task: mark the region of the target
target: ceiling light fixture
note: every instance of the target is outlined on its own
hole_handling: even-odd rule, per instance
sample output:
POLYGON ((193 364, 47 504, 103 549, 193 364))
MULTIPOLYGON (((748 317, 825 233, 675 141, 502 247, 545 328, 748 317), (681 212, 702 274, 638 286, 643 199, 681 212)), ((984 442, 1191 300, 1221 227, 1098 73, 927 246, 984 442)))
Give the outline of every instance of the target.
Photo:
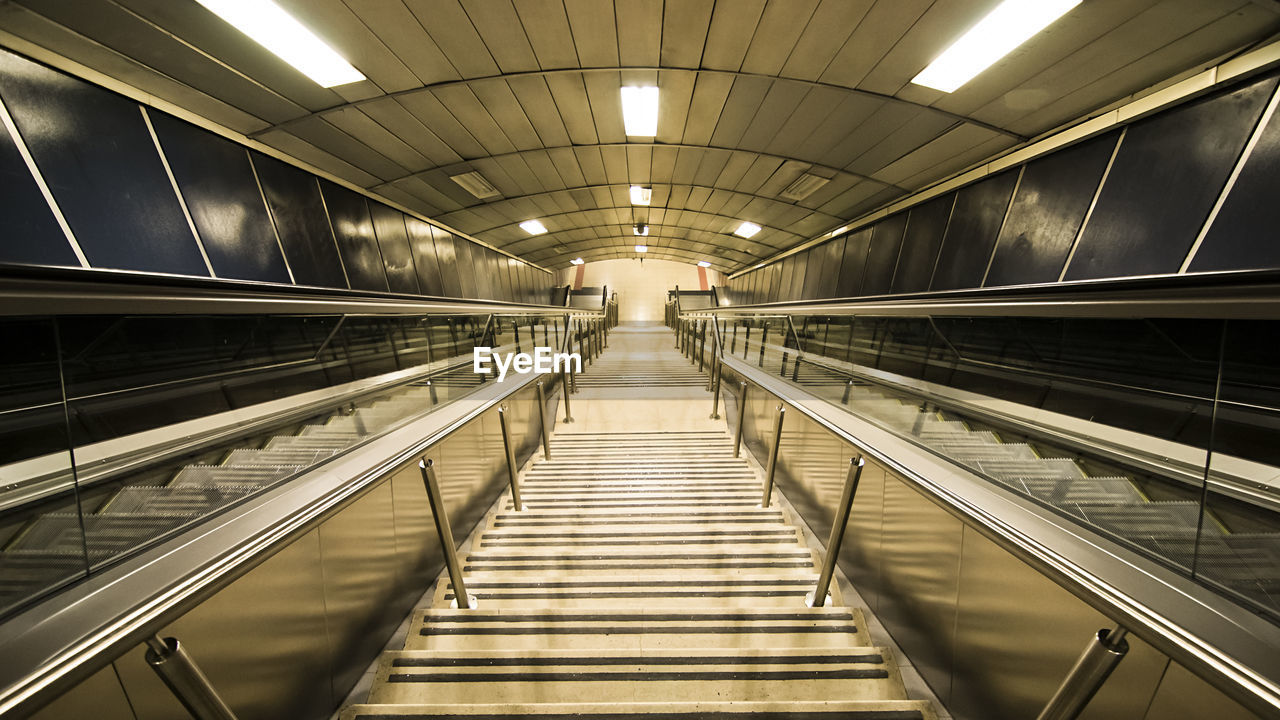
POLYGON ((804 199, 829 182, 831 179, 808 173, 804 173, 779 193, 779 197, 793 202, 797 202, 804 199))
POLYGON ((698 261, 697 266, 703 268, 707 268, 711 266, 711 262, 703 260, 703 261, 698 261))
POLYGON ((547 229, 539 220, 533 219, 534 220, 523 221, 519 226, 531 235, 538 235, 546 233, 547 229))
POLYGON ((941 55, 913 79, 912 83, 950 93, 957 89, 1077 6, 1083 0, 1005 0, 944 51, 941 55))
POLYGON ((646 224, 642 223, 638 223, 634 225, 633 230, 634 235, 639 236, 649 236, 649 228, 646 224))
POLYGON ((621 97, 625 134, 629 136, 642 137, 655 137, 657 132, 659 101, 659 88, 651 86, 646 87, 621 87, 621 97))
POLYGON ((203 6, 279 57, 323 87, 333 87, 364 80, 365 76, 352 66, 327 44, 271 0, 196 0, 203 6))
POLYGON ((761 230, 761 226, 750 222, 744 221, 739 226, 733 233, 735 235, 747 239, 751 238, 761 230))
POLYGON ((635 252, 640 253, 647 253, 648 249, 647 245, 635 245, 634 248, 635 252))
POLYGON ((572 265, 582 265, 586 263, 580 256, 570 261, 572 265))
POLYGON ((634 185, 630 187, 630 201, 632 205, 643 206, 650 206, 652 197, 652 189, 645 187, 634 185))
POLYGON ((449 177, 451 180, 478 199, 485 200, 500 197, 501 193, 477 171, 472 171, 449 177))

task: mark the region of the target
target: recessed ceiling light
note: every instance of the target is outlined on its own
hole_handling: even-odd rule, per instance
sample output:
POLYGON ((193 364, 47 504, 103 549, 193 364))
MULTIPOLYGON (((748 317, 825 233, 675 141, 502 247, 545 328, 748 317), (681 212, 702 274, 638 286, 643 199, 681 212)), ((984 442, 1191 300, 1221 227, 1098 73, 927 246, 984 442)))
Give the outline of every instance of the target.
POLYGON ((809 173, 803 173, 786 188, 779 193, 779 197, 790 201, 797 202, 804 199, 821 187, 829 182, 829 178, 822 177, 809 173))
POLYGON ((953 92, 1079 4, 1083 0, 1005 0, 944 51, 941 55, 913 79, 912 83, 947 92, 953 92))
POLYGON ((634 248, 635 252, 640 253, 647 253, 648 249, 647 245, 635 245, 634 248))
POLYGON ((478 199, 485 200, 500 197, 501 193, 477 171, 472 171, 449 177, 451 180, 478 199))
POLYGON ((332 87, 364 80, 365 76, 352 66, 327 44, 271 0, 196 0, 203 6, 279 57, 323 87, 332 87))
POLYGON ((646 137, 656 137, 658 118, 659 88, 651 86, 646 87, 621 87, 621 95, 625 133, 627 136, 646 137))
POLYGON ((570 261, 572 265, 583 265, 585 261, 580 257, 579 257, 570 261))
POLYGON ((648 206, 651 204, 652 190, 653 189, 634 185, 630 187, 630 201, 632 205, 643 206, 648 206))
POLYGON ((634 225, 633 230, 634 235, 639 236, 649 236, 649 228, 646 224, 642 223, 638 223, 634 225))
POLYGON ((710 267, 711 263, 708 261, 703 260, 705 261, 700 261, 696 264, 700 267, 705 268, 710 267))
POLYGON ((751 238, 761 230, 761 226, 753 223, 744 221, 740 225, 733 233, 733 234, 743 238, 751 238))
POLYGON ((547 230, 543 224, 538 220, 535 219, 522 222, 519 226, 531 235, 538 235, 546 233, 547 230))

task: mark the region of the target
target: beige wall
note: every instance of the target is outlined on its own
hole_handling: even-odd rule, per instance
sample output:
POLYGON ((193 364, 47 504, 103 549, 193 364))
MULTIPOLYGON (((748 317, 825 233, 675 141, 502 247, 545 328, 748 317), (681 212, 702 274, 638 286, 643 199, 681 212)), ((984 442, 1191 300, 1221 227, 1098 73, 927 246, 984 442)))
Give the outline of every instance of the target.
MULTIPOLYGON (((690 290, 700 290, 696 264, 646 258, 642 263, 637 259, 616 259, 586 263, 583 285, 592 287, 607 286, 610 292, 618 292, 620 322, 663 322, 663 310, 667 291, 677 286, 690 290)), ((709 285, 723 284, 722 275, 708 267, 707 273, 709 285)), ((573 283, 577 268, 570 268, 563 274, 557 274, 567 283, 573 283)))

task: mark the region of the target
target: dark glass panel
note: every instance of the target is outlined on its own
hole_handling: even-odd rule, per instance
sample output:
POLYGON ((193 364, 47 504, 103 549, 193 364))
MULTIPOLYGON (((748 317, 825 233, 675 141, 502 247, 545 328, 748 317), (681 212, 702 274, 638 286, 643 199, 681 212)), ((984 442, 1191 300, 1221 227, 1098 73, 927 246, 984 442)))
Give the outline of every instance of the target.
POLYGON ((930 290, 944 290, 980 287, 989 265, 991 254, 1007 210, 1018 175, 1018 170, 1010 170, 959 190, 939 255, 930 290))
POLYGON ((825 248, 820 245, 812 248, 806 252, 807 260, 806 259, 805 282, 801 298, 806 299, 813 299, 822 297, 824 293, 823 282, 823 262, 825 258, 825 248))
POLYGON ((808 266, 809 250, 791 256, 786 260, 791 263, 793 275, 787 286, 787 300, 798 300, 803 299, 804 284, 808 266))
POLYGON ((393 292, 415 294, 419 293, 417 274, 407 235, 404 213, 371 200, 369 204, 374 228, 384 265, 388 287, 393 292))
POLYGON ((892 292, 897 293, 918 292, 928 290, 936 263, 939 249, 954 205, 954 195, 946 195, 929 201, 910 210, 899 259, 893 279, 892 292))
POLYGON ((454 249, 456 257, 456 273, 460 289, 460 297, 471 299, 475 299, 479 297, 476 281, 476 259, 472 243, 460 237, 454 236, 454 249))
POLYGON ((871 234, 871 242, 863 282, 862 295, 879 295, 889 293, 898 258, 907 221, 907 213, 899 213, 876 223, 871 234))
POLYGON ((79 261, 7 130, 0 126, 0 187, 5 188, 0 194, 0 262, 29 265, 47 265, 80 266, 79 261))
POLYGON ((215 274, 219 277, 290 284, 289 273, 257 183, 245 148, 226 139, 160 112, 150 112, 152 123, 215 274))
POLYGON ((1278 82, 1273 76, 1250 83, 1230 92, 1199 100, 1132 125, 1125 133, 1106 181, 1064 277, 1069 280, 1171 273, 1178 271, 1278 82))
POLYGON ((138 104, 103 89, 0 50, 0 92, 42 175, 92 267, 207 276, 208 271, 160 158, 138 104))
POLYGON ((1048 155, 1026 165, 1000 236, 984 285, 993 286, 1053 282, 1057 281, 1116 144, 1119 134, 1114 132, 1048 155))
POLYGON ((388 286, 384 265, 374 232, 366 198, 348 189, 322 179, 320 184, 346 272, 352 289, 379 291, 388 291, 388 286))
POLYGON ((316 177, 307 172, 271 157, 251 151, 252 162, 266 198, 296 284, 338 288, 349 288, 316 177))

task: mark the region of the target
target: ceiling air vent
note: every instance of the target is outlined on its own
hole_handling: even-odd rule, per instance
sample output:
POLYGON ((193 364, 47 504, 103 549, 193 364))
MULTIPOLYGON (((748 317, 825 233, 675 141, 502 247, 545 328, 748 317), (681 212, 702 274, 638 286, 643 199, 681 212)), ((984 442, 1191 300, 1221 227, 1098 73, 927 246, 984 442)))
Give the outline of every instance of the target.
POLYGON ((778 194, 780 198, 793 202, 797 202, 807 197, 824 185, 829 182, 829 179, 808 173, 804 173, 778 194))
POLYGON ((501 197, 501 193, 477 171, 450 176, 454 182, 478 199, 485 200, 501 197))

